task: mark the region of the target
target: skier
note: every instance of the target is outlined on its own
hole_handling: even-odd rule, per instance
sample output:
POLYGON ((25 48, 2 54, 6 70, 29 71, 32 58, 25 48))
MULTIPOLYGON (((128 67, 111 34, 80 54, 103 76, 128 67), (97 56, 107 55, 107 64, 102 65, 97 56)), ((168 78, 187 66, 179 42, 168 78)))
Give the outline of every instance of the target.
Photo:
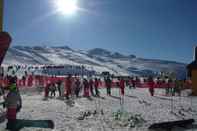
POLYGON ((84 89, 84 97, 90 97, 89 90, 89 84, 87 79, 84 79, 83 83, 84 89))
POLYGON ((71 92, 72 80, 71 81, 72 75, 71 77, 70 73, 66 79, 65 83, 65 87, 66 95, 65 93, 66 99, 69 99, 69 97, 71 94, 71 92))
POLYGON ((56 87, 55 83, 52 83, 50 86, 51 98, 54 96, 55 98, 56 94, 56 87))
POLYGON ((92 79, 93 78, 90 78, 89 83, 90 91, 92 96, 94 96, 94 92, 93 89, 94 83, 92 79))
POLYGON ((57 83, 57 87, 59 95, 60 98, 61 96, 62 93, 61 92, 61 87, 62 81, 60 79, 57 83))
POLYGON ((22 85, 23 87, 26 86, 26 76, 22 76, 22 85))
POLYGON ((76 97, 79 97, 79 93, 81 89, 80 85, 81 87, 81 83, 78 77, 75 82, 75 93, 76 97))
POLYGON ((49 95, 49 91, 50 89, 51 83, 49 83, 45 86, 44 95, 45 99, 47 100, 49 95))
POLYGON ((181 90, 183 87, 183 85, 184 81, 182 80, 175 80, 175 82, 174 93, 177 93, 179 97, 180 95, 181 97, 181 90))
POLYGON ((139 87, 139 85, 141 82, 139 77, 137 75, 135 78, 135 83, 134 81, 135 85, 135 89, 138 85, 139 87))
POLYGON ((150 95, 153 96, 154 96, 154 84, 153 77, 150 76, 148 79, 149 91, 150 95))
POLYGON ((172 85, 172 79, 169 78, 167 82, 166 95, 169 96, 167 95, 172 95, 172 88, 173 90, 172 85))
POLYGON ((136 84, 136 82, 133 77, 131 79, 132 86, 135 90, 136 84))
POLYGON ((27 86, 30 87, 34 86, 33 85, 33 75, 29 75, 28 78, 27 82, 28 81, 27 85, 28 84, 27 86))
POLYGON ((99 97, 99 93, 100 94, 98 89, 99 85, 99 81, 96 77, 94 83, 94 84, 96 96, 99 97))
POLYGON ((125 92, 124 90, 125 88, 125 82, 123 78, 120 78, 119 84, 120 88, 121 95, 124 96, 125 92))
POLYGON ((111 96, 111 89, 112 81, 108 75, 107 79, 105 79, 105 82, 107 91, 107 95, 110 96, 111 96))
POLYGON ((17 114, 20 110, 22 106, 22 100, 19 92, 16 85, 16 78, 12 77, 9 81, 9 92, 5 98, 5 102, 4 107, 6 107, 7 111, 7 125, 6 129, 8 129, 12 131, 19 131, 16 129, 15 128, 17 120, 16 117, 17 114))

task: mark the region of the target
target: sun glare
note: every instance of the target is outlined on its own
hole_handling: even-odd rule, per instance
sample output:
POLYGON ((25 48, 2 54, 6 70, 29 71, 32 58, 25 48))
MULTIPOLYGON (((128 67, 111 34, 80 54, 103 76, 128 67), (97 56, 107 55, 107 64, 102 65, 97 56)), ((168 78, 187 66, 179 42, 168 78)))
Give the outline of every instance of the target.
POLYGON ((77 0, 56 0, 55 4, 56 4, 57 11, 65 15, 70 15, 74 14, 77 10, 78 9, 77 4, 77 0))

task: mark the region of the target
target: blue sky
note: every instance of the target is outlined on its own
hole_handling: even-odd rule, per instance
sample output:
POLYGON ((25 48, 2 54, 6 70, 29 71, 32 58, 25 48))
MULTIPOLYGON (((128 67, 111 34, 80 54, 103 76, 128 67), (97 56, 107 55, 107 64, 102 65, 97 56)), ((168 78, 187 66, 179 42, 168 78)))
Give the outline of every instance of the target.
POLYGON ((13 41, 12 45, 19 45, 34 46, 38 45, 53 46, 62 46, 66 45, 76 49, 89 49, 98 47, 107 49, 113 51, 117 51, 124 54, 136 54, 138 57, 149 58, 171 60, 188 63, 192 61, 193 57, 193 49, 196 44, 197 46, 197 0, 79 0, 79 7, 85 9, 78 12, 72 16, 64 16, 57 13, 53 13, 55 9, 52 3, 53 0, 5 0, 4 19, 4 30, 9 32, 13 36, 13 41))

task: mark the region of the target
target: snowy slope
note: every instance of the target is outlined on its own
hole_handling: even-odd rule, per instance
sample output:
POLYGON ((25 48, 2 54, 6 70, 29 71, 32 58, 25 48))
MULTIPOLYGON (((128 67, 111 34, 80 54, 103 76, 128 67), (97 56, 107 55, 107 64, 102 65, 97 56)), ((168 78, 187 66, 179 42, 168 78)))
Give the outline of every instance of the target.
POLYGON ((97 71, 97 72, 108 71, 115 74, 124 75, 148 75, 153 74, 160 71, 175 72, 180 77, 185 77, 186 71, 186 64, 171 61, 157 60, 139 58, 134 55, 130 55, 126 56, 117 52, 111 52, 107 50, 103 49, 97 48, 87 51, 74 50, 66 46, 60 47, 43 47, 39 46, 35 47, 21 46, 14 46, 16 47, 11 47, 5 57, 4 64, 22 64, 31 65, 40 64, 63 65, 83 65, 87 68, 93 69, 97 71))

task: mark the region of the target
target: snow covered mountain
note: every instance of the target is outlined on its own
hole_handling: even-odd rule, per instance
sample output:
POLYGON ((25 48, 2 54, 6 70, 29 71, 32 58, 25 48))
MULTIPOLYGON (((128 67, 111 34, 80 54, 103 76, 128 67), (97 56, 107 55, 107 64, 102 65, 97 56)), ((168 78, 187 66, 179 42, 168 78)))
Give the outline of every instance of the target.
POLYGON ((86 51, 82 50, 76 50, 72 49, 67 46, 57 47, 51 47, 37 46, 33 47, 25 46, 14 46, 9 49, 4 60, 3 64, 9 65, 12 64, 41 65, 45 64, 56 65, 75 65, 77 66, 82 65, 90 69, 97 71, 97 72, 108 71, 115 74, 124 75, 148 75, 163 71, 166 72, 174 72, 181 78, 185 77, 186 73, 186 64, 171 61, 148 59, 139 58, 134 55, 124 55, 117 52, 111 52, 107 50, 98 48, 86 51))

